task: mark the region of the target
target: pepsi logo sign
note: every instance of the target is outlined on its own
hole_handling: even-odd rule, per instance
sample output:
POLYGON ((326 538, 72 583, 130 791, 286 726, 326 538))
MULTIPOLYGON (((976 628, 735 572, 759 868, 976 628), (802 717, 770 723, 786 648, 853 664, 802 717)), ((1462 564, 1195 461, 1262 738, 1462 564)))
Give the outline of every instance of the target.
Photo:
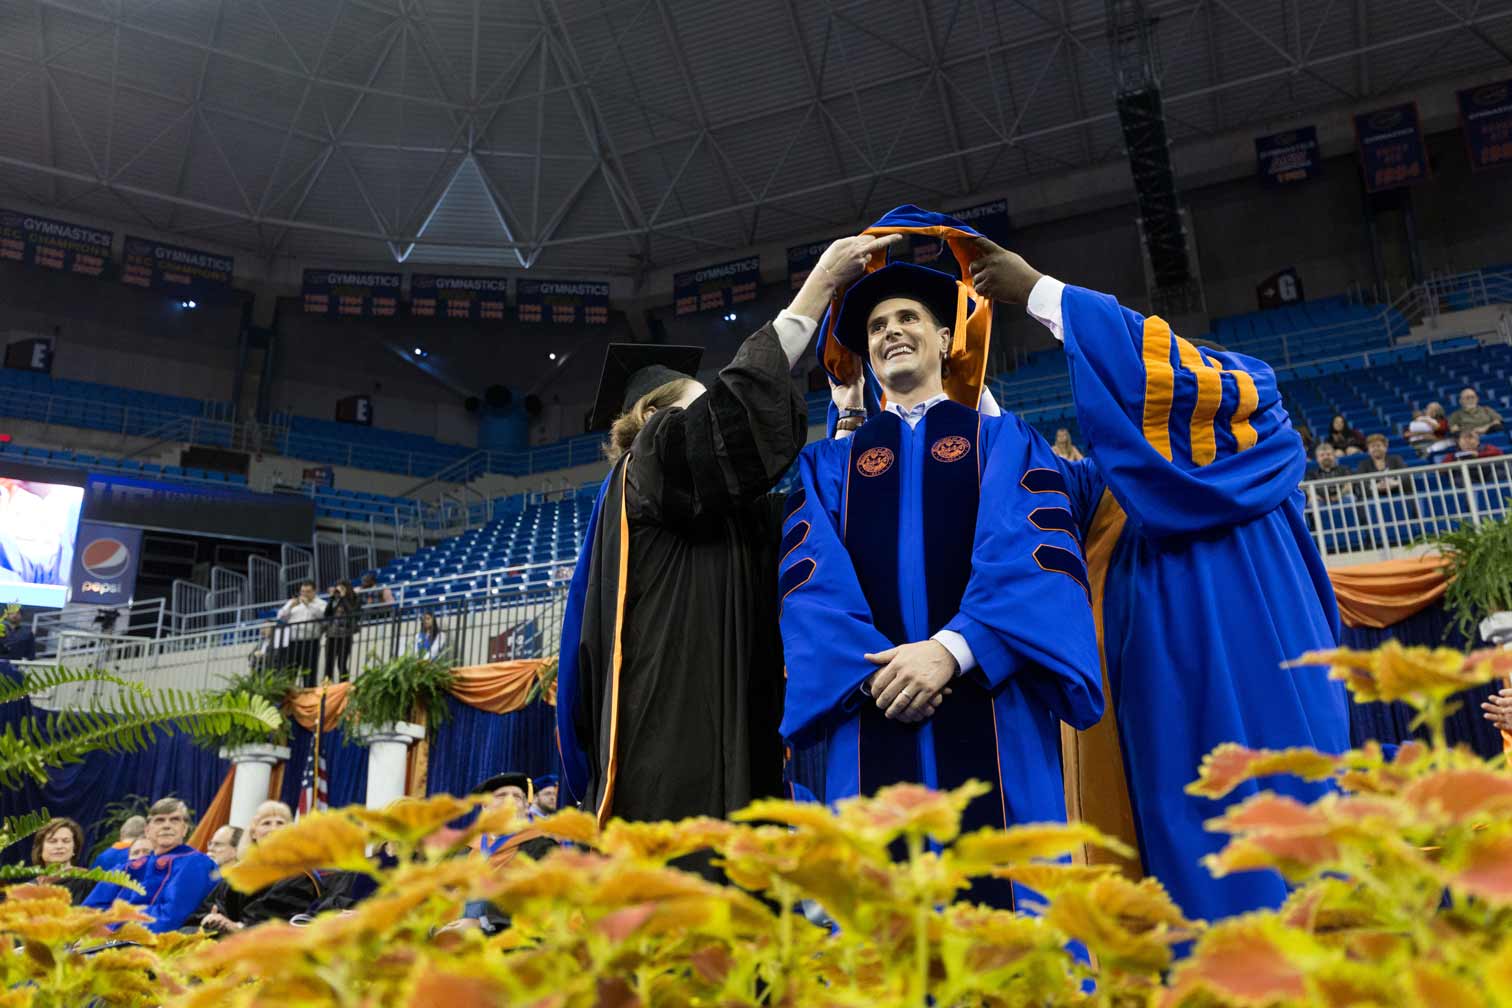
POLYGON ((81 558, 81 564, 84 570, 95 577, 107 579, 121 576, 129 567, 131 560, 131 554, 127 545, 116 539, 107 537, 92 540, 84 547, 81 558))

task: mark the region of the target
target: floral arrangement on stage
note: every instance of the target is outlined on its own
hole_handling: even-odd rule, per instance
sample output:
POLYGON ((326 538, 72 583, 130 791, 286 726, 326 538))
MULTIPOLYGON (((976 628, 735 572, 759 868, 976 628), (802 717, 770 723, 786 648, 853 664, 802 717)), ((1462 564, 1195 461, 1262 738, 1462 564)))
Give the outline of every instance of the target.
POLYGON ((1079 823, 959 834, 959 817, 976 786, 941 794, 905 784, 830 808, 782 801, 759 801, 731 820, 607 824, 571 809, 530 826, 573 845, 491 866, 465 850, 478 834, 519 830, 505 809, 482 814, 467 830, 447 829, 471 804, 449 796, 314 814, 272 835, 226 875, 237 888, 252 889, 308 869, 372 875, 378 892, 348 913, 322 915, 307 927, 266 923, 221 940, 147 933, 121 905, 106 915, 70 908, 61 889, 34 885, 11 888, 0 906, 0 931, 16 943, 17 954, 0 957, 0 1006, 104 1004, 135 1006, 334 1005, 727 1006, 1231 1006, 1311 1005, 1512 1006, 1512 778, 1502 758, 1487 762, 1445 743, 1444 723, 1457 693, 1507 674, 1512 654, 1404 648, 1393 643, 1371 653, 1341 650, 1305 657, 1330 666, 1358 700, 1402 700, 1414 706, 1428 738, 1389 754, 1374 743, 1337 757, 1305 749, 1270 752, 1225 745, 1209 755, 1189 791, 1218 798, 1247 781, 1279 774, 1337 781, 1338 791, 1309 806, 1266 792, 1229 807, 1213 826, 1231 839, 1208 865, 1217 874, 1272 867, 1297 884, 1285 907, 1207 925, 1184 917, 1155 879, 1131 880, 1112 867, 1071 861, 1086 846, 1118 851, 1120 844, 1079 823), (970 877, 1010 878, 1042 895, 1036 916, 984 909, 957 898, 970 877), (487 900, 511 920, 501 933, 450 926, 468 900, 487 900), (718 884, 668 866, 681 856, 710 850, 732 884, 718 884), (114 938, 134 944, 86 955, 121 920, 114 938), (384 847, 399 865, 384 870, 367 854, 384 847))

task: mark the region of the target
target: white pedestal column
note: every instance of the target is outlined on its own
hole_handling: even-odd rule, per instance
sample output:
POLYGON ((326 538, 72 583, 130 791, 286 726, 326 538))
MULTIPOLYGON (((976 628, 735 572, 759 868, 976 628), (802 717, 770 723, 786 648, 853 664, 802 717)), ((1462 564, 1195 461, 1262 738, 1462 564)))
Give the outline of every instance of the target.
POLYGON ((1512 649, 1512 611, 1495 613, 1489 616, 1480 623, 1479 628, 1482 637, 1491 644, 1507 649, 1512 649))
POLYGON ((424 737, 425 731, 422 725, 404 722, 357 729, 355 738, 368 746, 369 754, 366 793, 366 807, 379 810, 406 794, 407 751, 410 745, 424 737))
POLYGON ((289 758, 289 748, 261 744, 221 750, 220 756, 231 761, 235 767, 229 824, 246 829, 250 825, 259 805, 268 799, 272 767, 289 758))

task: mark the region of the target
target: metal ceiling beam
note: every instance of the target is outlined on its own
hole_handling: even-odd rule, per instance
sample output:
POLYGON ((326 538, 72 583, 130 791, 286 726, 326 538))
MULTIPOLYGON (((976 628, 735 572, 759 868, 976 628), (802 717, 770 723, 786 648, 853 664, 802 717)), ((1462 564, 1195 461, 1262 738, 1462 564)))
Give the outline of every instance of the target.
POLYGON ((347 0, 339 0, 335 13, 326 32, 313 73, 305 81, 300 100, 290 119, 273 166, 258 203, 257 212, 264 213, 269 205, 268 200, 286 159, 288 148, 296 134, 297 126, 312 93, 315 80, 324 67, 337 26, 345 12, 347 0))
MULTIPOLYGON (((939 47, 934 36, 934 31, 929 4, 924 0, 915 0, 915 9, 921 23, 922 33, 929 59, 934 68, 933 82, 939 102, 941 114, 951 146, 957 149, 961 148, 961 136, 954 109, 947 90, 944 76, 939 67, 940 60, 939 47)), ((960 195, 965 196, 972 191, 973 185, 964 156, 956 161, 957 178, 960 186, 960 195)), ((959 13, 960 0, 954 0, 949 22, 953 26, 959 13)), ((945 37, 950 37, 948 28, 945 37)))
MULTIPOLYGON (((46 78, 41 83, 43 153, 49 164, 56 167, 56 151, 53 134, 51 88, 46 78)), ((45 68, 47 64, 44 6, 38 1, 34 7, 36 22, 36 46, 38 63, 45 68)), ((56 203, 58 199, 58 176, 48 176, 49 203, 56 203)))
MULTIPOLYGON (((796 6, 796 0, 781 0, 794 47, 800 59, 814 105, 824 120, 820 125, 820 130, 834 163, 834 171, 844 171, 845 163, 834 135, 828 124, 828 116, 820 104, 822 92, 822 74, 817 72, 809 55, 806 38, 803 33, 796 6)), ((859 209, 854 202, 853 195, 847 190, 846 197, 850 217, 859 217, 859 209)), ((776 174, 775 170, 768 181, 768 190, 776 174)))

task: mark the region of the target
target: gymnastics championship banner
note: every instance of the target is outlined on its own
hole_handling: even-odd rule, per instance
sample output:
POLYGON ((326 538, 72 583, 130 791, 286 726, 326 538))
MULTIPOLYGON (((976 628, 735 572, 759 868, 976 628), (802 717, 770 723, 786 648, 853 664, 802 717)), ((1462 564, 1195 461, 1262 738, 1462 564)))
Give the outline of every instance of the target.
POLYGON ((417 317, 429 318, 442 317, 452 319, 502 321, 506 315, 508 280, 503 277, 478 277, 413 274, 410 283, 410 315, 417 317))
POLYGON ((101 276, 110 257, 113 240, 112 232, 20 212, 0 209, 0 258, 87 276, 101 276))
POLYGON ((303 274, 303 312, 331 317, 390 318, 397 314, 402 278, 400 273, 372 272, 352 272, 321 269, 306 269, 303 274))
POLYGON ((1321 175, 1321 161, 1315 125, 1310 125, 1294 130, 1256 138, 1254 142, 1260 180, 1267 186, 1281 186, 1307 181, 1321 175))
POLYGON ((824 252, 834 240, 825 240, 787 248, 788 275, 791 289, 796 291, 802 286, 824 252))
POLYGON ((124 242, 120 279, 124 283, 138 287, 204 295, 229 290, 233 284, 234 259, 208 252, 168 244, 127 235, 124 242))
POLYGON ((674 276, 675 315, 680 316, 704 310, 726 308, 755 299, 760 277, 760 257, 753 257, 713 265, 697 270, 679 273, 674 276))
POLYGON ((1418 182, 1429 178, 1429 166, 1416 103, 1409 103, 1353 117, 1366 191, 1375 192, 1418 182))
MULTIPOLYGON (((975 206, 945 212, 950 216, 975 229, 985 237, 1000 244, 1007 242, 1010 228, 1006 199, 999 199, 975 206)), ((929 236, 914 236, 910 242, 909 253, 912 262, 924 265, 958 276, 959 268, 954 256, 947 254, 944 244, 940 239, 929 236)))
POLYGON ((608 282, 540 280, 518 280, 516 286, 517 317, 520 322, 534 322, 608 324, 610 286, 608 282))
POLYGON ((1457 92, 1461 121, 1473 171, 1512 163, 1512 79, 1457 92))

